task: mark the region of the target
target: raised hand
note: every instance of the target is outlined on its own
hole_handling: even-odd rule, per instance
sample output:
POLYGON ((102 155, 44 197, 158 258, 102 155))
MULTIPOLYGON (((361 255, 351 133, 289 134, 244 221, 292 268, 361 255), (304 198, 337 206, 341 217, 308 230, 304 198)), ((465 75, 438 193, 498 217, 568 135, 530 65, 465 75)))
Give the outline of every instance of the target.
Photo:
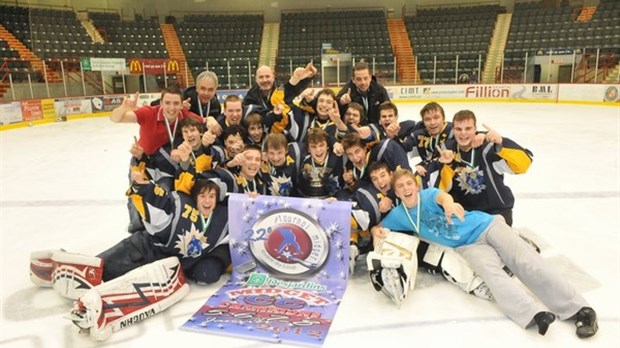
POLYGON ((177 150, 178 155, 181 162, 188 162, 190 156, 192 152, 192 148, 189 142, 185 141, 179 145, 176 150, 177 150))
POLYGON ((214 117, 210 116, 206 118, 206 123, 207 129, 213 132, 216 136, 220 136, 221 135, 223 130, 221 126, 214 117))
POLYGON ((340 104, 342 105, 346 105, 350 103, 351 103, 352 99, 351 98, 351 88, 348 88, 347 93, 342 95, 340 99, 340 104))
POLYGON ((189 97, 183 101, 183 108, 187 110, 189 110, 191 107, 191 98, 189 97))
POLYGON ((143 171, 136 170, 132 170, 131 173, 131 181, 137 184, 147 184, 150 182, 143 171))
POLYGON ((452 163, 455 159, 455 155, 453 151, 451 150, 444 149, 440 146, 436 146, 436 150, 437 150, 440 156, 438 159, 438 161, 444 164, 448 164, 452 163))
POLYGON ((397 122, 389 124, 385 130, 386 131, 386 135, 390 138, 393 139, 397 137, 399 133, 401 128, 399 123, 397 122))
POLYGON ((313 101, 314 99, 314 90, 311 88, 307 88, 301 93, 299 97, 304 100, 305 100, 306 103, 309 103, 313 101))
POLYGON ((217 137, 213 132, 211 128, 205 132, 203 133, 202 140, 202 145, 206 147, 207 147, 213 144, 217 138, 217 137))
POLYGON ((493 143, 500 145, 502 144, 503 140, 502 136, 496 131, 485 124, 481 125, 488 131, 486 135, 486 140, 493 143))
POLYGON ((143 148, 139 145, 137 137, 134 136, 134 142, 131 147, 130 150, 130 154, 131 152, 132 156, 139 160, 141 159, 144 153, 144 152, 143 148))
POLYGON ((122 106, 131 110, 134 110, 138 108, 138 106, 139 92, 137 92, 132 96, 128 96, 123 99, 123 101, 122 106))

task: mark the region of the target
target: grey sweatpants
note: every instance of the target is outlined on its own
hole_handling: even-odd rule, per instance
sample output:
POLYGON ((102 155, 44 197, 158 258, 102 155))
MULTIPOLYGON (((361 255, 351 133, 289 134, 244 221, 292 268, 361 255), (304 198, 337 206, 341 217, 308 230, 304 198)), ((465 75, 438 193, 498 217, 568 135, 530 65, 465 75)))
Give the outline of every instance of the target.
POLYGON ((563 320, 569 318, 575 314, 583 307, 588 305, 584 298, 564 279, 529 245, 518 236, 505 222, 501 216, 496 216, 487 229, 481 235, 475 243, 459 247, 455 249, 470 265, 475 272, 486 282, 502 312, 524 328, 528 326, 536 313, 549 310, 563 320), (543 304, 531 296, 523 286, 510 277, 503 269, 504 263, 514 274, 543 304))

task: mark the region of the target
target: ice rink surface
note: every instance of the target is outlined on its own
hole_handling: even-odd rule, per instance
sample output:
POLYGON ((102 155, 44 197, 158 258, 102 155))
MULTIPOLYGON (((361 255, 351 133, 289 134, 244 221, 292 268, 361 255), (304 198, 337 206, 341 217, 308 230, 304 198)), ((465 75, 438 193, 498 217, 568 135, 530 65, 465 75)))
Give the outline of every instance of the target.
MULTIPOLYGON (((577 339, 573 322, 554 322, 545 336, 538 335, 535 329, 523 330, 501 313, 496 304, 467 295, 438 276, 419 274, 415 289, 399 309, 371 286, 361 257, 323 347, 543 347, 550 348, 583 347, 620 348, 620 315, 619 130, 620 110, 616 107, 571 105, 505 103, 444 103, 448 121, 457 110, 469 109, 477 113, 479 130, 484 123, 534 152, 534 162, 526 175, 505 177, 516 196, 513 226, 541 244, 543 256, 578 289, 598 312, 600 331, 590 340, 577 339)), ((0 196, 1 298, 0 347, 169 347, 173 346, 246 347, 277 346, 271 343, 184 331, 178 329, 229 276, 210 286, 191 285, 190 294, 168 310, 136 325, 117 332, 105 343, 97 343, 84 336, 64 317, 72 302, 58 297, 53 290, 34 287, 28 276, 29 253, 36 250, 63 248, 69 251, 97 254, 124 238, 128 219, 124 195, 127 186, 128 150, 137 132, 137 125, 115 124, 105 118, 91 118, 0 132, 1 151, 0 196)), ((399 104, 400 119, 419 119, 420 104, 399 104)))

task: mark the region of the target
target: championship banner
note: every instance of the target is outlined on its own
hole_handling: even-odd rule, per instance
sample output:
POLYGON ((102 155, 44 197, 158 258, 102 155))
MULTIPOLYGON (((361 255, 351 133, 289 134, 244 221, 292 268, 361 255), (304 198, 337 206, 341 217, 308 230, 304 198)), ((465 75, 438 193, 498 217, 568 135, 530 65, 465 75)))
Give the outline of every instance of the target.
POLYGON ((132 74, 164 74, 164 72, 169 73, 178 73, 180 70, 180 65, 178 61, 174 59, 131 59, 129 62, 129 72, 132 74))
POLYGON ((347 202, 334 201, 330 203, 324 200, 263 196, 252 199, 245 194, 231 194, 229 198, 229 232, 233 272, 230 279, 180 328, 193 331, 241 337, 272 342, 319 346, 323 344, 347 286, 351 205, 347 202))

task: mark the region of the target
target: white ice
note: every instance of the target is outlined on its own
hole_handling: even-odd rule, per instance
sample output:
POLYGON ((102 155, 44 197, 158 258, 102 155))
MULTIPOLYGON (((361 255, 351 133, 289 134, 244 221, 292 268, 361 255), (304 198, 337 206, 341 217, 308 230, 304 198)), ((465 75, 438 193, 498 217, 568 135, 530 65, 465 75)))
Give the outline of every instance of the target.
MULTIPOLYGON (((527 347, 620 347, 619 298, 620 291, 619 164, 619 107, 509 103, 444 103, 447 118, 462 108, 476 112, 478 120, 533 151, 535 160, 527 174, 505 178, 517 197, 514 213, 515 226, 543 245, 543 254, 586 298, 599 314, 600 332, 589 340, 577 339, 573 322, 555 322, 545 336, 539 336, 535 329, 523 330, 500 312, 497 305, 465 294, 440 278, 420 273, 416 287, 400 309, 371 287, 361 257, 325 343, 324 347, 527 347)), ((114 124, 104 117, 70 121, 1 132, 0 217, 2 319, 0 323, 0 347, 162 347, 179 345, 195 347, 264 347, 273 344, 252 340, 183 331, 178 329, 223 282, 209 286, 192 285, 190 294, 170 309, 143 322, 115 333, 104 345, 93 342, 63 317, 71 303, 58 297, 53 290, 34 287, 27 276, 30 251, 58 248, 95 255, 129 235, 125 231, 128 219, 124 196, 127 185, 128 150, 137 132, 136 125, 114 124)), ((420 104, 400 103, 401 119, 419 119, 420 104)))

